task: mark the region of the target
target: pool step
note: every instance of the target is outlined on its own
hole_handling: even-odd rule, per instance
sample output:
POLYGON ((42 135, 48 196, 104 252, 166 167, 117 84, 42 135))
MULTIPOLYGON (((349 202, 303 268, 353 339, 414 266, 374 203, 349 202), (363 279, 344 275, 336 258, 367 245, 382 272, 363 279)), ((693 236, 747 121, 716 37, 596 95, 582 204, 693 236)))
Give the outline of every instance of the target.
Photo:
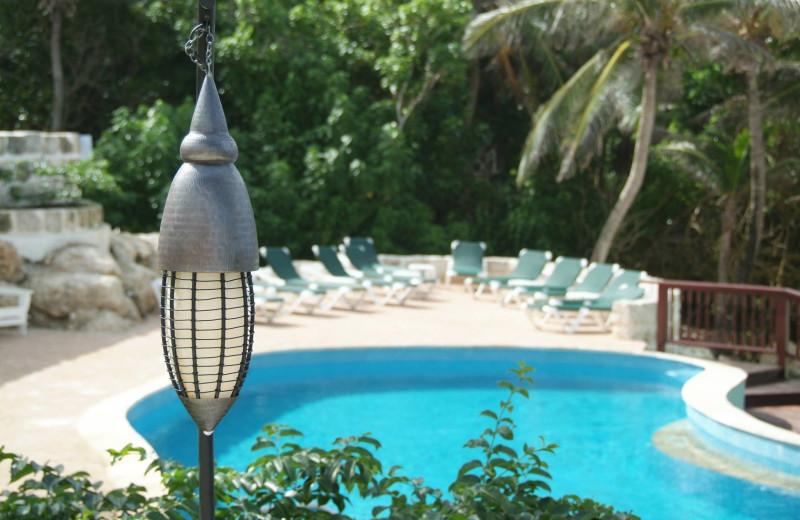
POLYGON ((745 392, 745 407, 773 406, 782 405, 800 405, 800 380, 792 379, 752 386, 748 385, 745 392))
POLYGON ((780 382, 784 380, 783 371, 778 365, 756 365, 750 369, 746 369, 748 373, 747 386, 752 387, 767 385, 780 382))
POLYGON ((726 360, 724 363, 735 366, 743 370, 748 373, 747 382, 747 388, 778 382, 784 380, 783 371, 778 365, 772 365, 726 360))
POLYGON ((783 371, 778 365, 768 365, 735 361, 726 361, 727 364, 733 365, 746 371, 748 375, 745 394, 745 407, 777 406, 786 405, 800 405, 800 380, 784 380, 783 371))

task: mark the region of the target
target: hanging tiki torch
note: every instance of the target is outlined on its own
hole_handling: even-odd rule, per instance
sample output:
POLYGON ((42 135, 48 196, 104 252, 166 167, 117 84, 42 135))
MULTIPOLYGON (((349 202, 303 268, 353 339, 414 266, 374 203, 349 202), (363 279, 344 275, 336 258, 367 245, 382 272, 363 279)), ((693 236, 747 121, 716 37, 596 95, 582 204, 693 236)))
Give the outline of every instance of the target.
POLYGON ((198 76, 203 78, 189 132, 180 145, 180 153, 184 163, 175 175, 165 204, 159 238, 159 267, 162 271, 161 304, 161 327, 163 352, 171 382, 179 397, 198 427, 200 486, 200 519, 207 520, 214 518, 213 449, 213 431, 237 398, 246 376, 252 350, 254 327, 254 302, 251 272, 258 269, 257 237, 253 212, 245 184, 233 163, 239 154, 236 144, 228 132, 226 121, 212 74, 215 0, 200 0, 200 22, 192 32, 187 51, 198 41, 198 52, 193 58, 198 65, 198 76))

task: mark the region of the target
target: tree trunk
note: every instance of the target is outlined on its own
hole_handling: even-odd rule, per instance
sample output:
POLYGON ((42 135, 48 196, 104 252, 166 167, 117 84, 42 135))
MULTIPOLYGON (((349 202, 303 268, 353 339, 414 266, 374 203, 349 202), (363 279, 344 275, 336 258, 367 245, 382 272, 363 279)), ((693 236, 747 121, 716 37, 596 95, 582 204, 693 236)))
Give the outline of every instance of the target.
POLYGON ((481 70, 478 60, 474 60, 470 72, 470 101, 468 114, 464 126, 469 129, 472 126, 477 108, 481 84, 481 70))
POLYGON ((51 129, 53 131, 58 131, 63 130, 64 98, 65 98, 63 68, 61 56, 61 41, 62 13, 57 7, 52 9, 52 28, 50 38, 50 47, 51 67, 53 86, 53 99, 51 129))
POLYGON ((730 260, 731 239, 736 220, 736 199, 730 194, 728 194, 724 204, 721 219, 722 233, 721 231, 718 261, 718 283, 725 283, 729 282, 728 267, 730 260))
POLYGON ((748 209, 750 218, 748 240, 736 280, 741 283, 747 282, 750 278, 758 252, 763 233, 766 198, 766 164, 763 133, 763 119, 758 82, 758 71, 754 69, 745 72, 747 87, 748 113, 748 124, 750 135, 750 196, 748 209))
POLYGON ((609 215, 595 244, 591 260, 597 262, 605 262, 615 238, 627 213, 631 207, 642 186, 644 181, 656 115, 657 79, 657 71, 658 61, 653 58, 644 60, 644 81, 642 95, 641 115, 637 131, 633 157, 629 175, 615 205, 609 215))

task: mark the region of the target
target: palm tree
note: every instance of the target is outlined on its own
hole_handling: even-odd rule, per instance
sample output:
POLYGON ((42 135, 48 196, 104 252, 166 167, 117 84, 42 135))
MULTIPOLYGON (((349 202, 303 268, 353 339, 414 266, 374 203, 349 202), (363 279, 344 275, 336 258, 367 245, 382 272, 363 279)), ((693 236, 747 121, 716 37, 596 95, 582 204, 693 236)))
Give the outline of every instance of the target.
POLYGON ((760 76, 764 71, 773 72, 777 65, 769 52, 767 42, 776 37, 782 37, 798 29, 800 24, 800 0, 723 0, 718 4, 725 7, 719 24, 744 39, 762 52, 743 54, 729 48, 724 37, 712 50, 711 54, 725 61, 731 69, 744 77, 747 103, 747 125, 750 131, 750 197, 748 206, 749 220, 748 240, 743 259, 740 264, 737 281, 746 282, 750 277, 762 238, 765 218, 767 164, 763 128, 764 112, 761 99, 760 76))
POLYGON ((722 207, 718 259, 718 282, 725 283, 730 281, 728 270, 731 262, 731 250, 732 236, 736 226, 739 201, 746 187, 749 173, 749 132, 745 129, 733 139, 727 135, 716 133, 706 133, 693 140, 667 140, 660 143, 653 149, 656 153, 674 158, 677 165, 696 178, 713 193, 722 207))
POLYGON ((636 131, 634 151, 628 177, 597 239, 592 255, 593 261, 605 261, 623 221, 643 185, 657 111, 658 71, 668 62, 671 52, 679 47, 683 48, 693 39, 707 39, 710 33, 695 21, 697 15, 707 15, 709 4, 677 0, 523 0, 477 16, 467 28, 463 42, 465 50, 473 56, 490 54, 500 45, 513 41, 537 41, 545 39, 563 47, 592 44, 600 49, 569 78, 535 114, 533 127, 526 141, 518 171, 518 183, 524 182, 548 153, 555 149, 562 155, 557 181, 566 179, 598 152, 600 137, 614 125, 636 131))

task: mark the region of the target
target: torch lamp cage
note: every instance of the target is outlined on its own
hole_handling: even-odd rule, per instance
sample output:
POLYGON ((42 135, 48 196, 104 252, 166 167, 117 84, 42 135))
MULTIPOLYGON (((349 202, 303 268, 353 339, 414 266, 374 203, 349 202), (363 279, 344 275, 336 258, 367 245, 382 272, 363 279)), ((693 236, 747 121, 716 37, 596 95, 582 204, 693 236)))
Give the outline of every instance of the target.
POLYGON ((161 321, 162 341, 169 376, 173 386, 180 397, 197 399, 238 397, 249 366, 253 342, 255 308, 251 273, 185 273, 164 270, 162 277, 161 298, 162 317, 161 321))

